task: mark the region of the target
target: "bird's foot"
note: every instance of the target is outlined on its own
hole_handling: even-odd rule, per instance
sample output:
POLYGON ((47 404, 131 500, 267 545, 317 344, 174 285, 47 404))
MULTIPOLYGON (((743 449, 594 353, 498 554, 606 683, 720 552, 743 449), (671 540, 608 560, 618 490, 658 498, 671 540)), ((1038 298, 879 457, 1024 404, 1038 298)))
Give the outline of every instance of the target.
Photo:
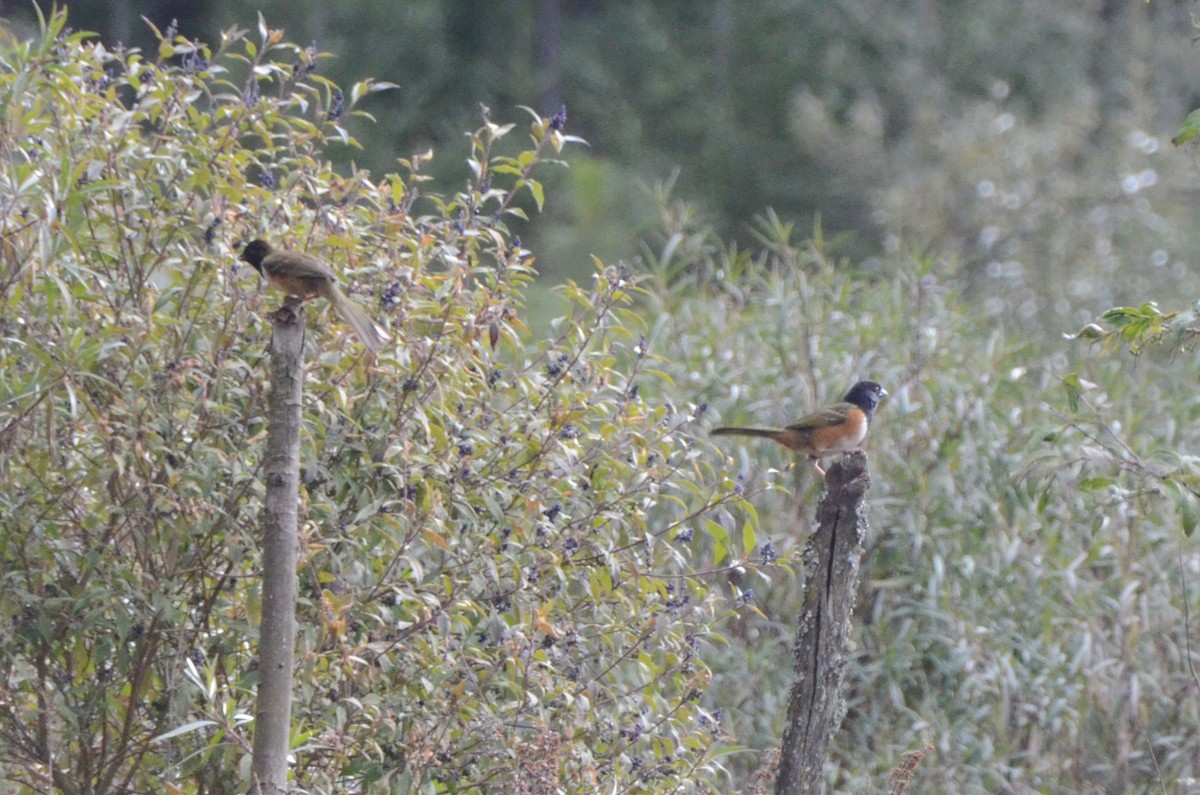
POLYGON ((295 297, 288 296, 280 307, 276 311, 269 314, 268 317, 273 321, 287 324, 297 322, 300 318, 300 308, 303 302, 295 297))

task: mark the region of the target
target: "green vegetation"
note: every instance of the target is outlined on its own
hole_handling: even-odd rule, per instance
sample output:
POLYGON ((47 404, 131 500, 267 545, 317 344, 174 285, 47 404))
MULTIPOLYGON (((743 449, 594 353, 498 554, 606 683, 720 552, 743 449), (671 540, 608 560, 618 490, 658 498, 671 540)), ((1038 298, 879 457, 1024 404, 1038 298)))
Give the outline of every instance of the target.
MULTIPOLYGON (((1195 377, 1178 377, 1179 363, 1129 362, 1086 357, 1073 375, 1061 353, 1045 353, 1002 327, 982 327, 953 287, 953 271, 928 260, 897 256, 877 263, 871 273, 830 256, 820 242, 795 243, 787 226, 767 221, 761 227, 761 253, 731 250, 680 222, 675 288, 652 307, 662 340, 671 339, 671 376, 689 392, 705 396, 720 420, 782 422, 821 400, 835 398, 858 373, 879 379, 893 394, 879 410, 868 444, 872 465, 871 520, 847 717, 836 740, 829 784, 841 792, 880 792, 905 752, 932 746, 911 784, 913 792, 1140 792, 1195 776, 1200 750, 1200 686, 1191 670, 1185 617, 1200 561, 1186 531, 1196 520, 1191 496, 1198 472, 1194 457, 1177 453, 1200 445, 1195 377)), ((708 657, 716 676, 710 696, 723 707, 729 733, 751 748, 768 749, 778 744, 790 677, 791 624, 800 604, 796 578, 768 571, 743 579, 763 611, 728 624, 729 643, 708 657)), ((758 501, 762 532, 785 561, 799 552, 818 493, 807 473, 800 478, 801 521, 791 519, 795 499, 780 491, 758 501)), ((750 444, 736 447, 751 487, 780 479, 772 471, 788 461, 779 449, 750 444)), ((739 759, 745 775, 760 763, 756 755, 739 759)))
MULTIPOLYGON (((866 376, 889 388, 869 439, 871 524, 845 719, 826 773, 838 792, 880 793, 906 752, 932 748, 915 770, 911 792, 1172 792, 1200 774, 1200 681, 1193 670, 1200 474, 1193 314, 1146 303, 1198 294, 1196 280, 1177 252, 1189 250, 1188 167, 1163 167, 1156 137, 1117 113, 1089 128, 1085 91, 1009 95, 1022 53, 1076 53, 1054 41, 1014 38, 1013 74, 976 78, 986 95, 937 133, 925 118, 928 149, 863 144, 840 125, 871 118, 831 93, 799 102, 797 114, 849 164, 917 164, 871 200, 889 245, 796 232, 795 213, 766 212, 732 243, 673 181, 635 202, 654 211, 637 261, 595 261, 587 282, 562 288, 566 315, 540 333, 526 310, 539 248, 512 233, 559 194, 594 203, 598 237, 611 233, 605 182, 619 167, 590 155, 570 185, 556 184, 553 160, 583 158, 572 121, 497 105, 467 138, 469 159, 406 157, 359 135, 356 115, 412 88, 359 79, 344 90, 324 74, 324 55, 267 27, 224 33, 211 48, 165 28, 144 53, 98 43, 53 14, 30 42, 0 41, 0 623, 0 782, 23 792, 238 791, 247 787, 254 684, 268 312, 279 302, 236 257, 240 242, 258 236, 321 256, 397 340, 372 362, 323 305, 309 305, 294 785, 313 792, 766 792, 787 698, 800 550, 820 484, 773 446, 705 441, 710 421, 786 422, 866 376), (1121 163, 1090 156, 1096 138, 1123 141, 1121 163), (383 164, 368 172, 343 159, 350 150, 383 164), (1067 161, 1082 164, 1067 183, 1051 179, 1067 161), (435 174, 451 174, 460 191, 442 192, 435 174)), ((753 192, 755 168, 709 156, 763 208, 772 196, 753 192)), ((970 27, 961 46, 991 39, 970 27)))
POLYGON ((556 120, 533 119, 531 148, 510 159, 492 148, 516 128, 488 121, 474 133, 469 190, 448 197, 424 191, 416 162, 403 174, 337 176, 319 153, 363 95, 385 86, 364 81, 343 92, 306 68, 310 54, 263 25, 249 34, 230 31, 214 49, 164 37, 152 55, 110 51, 64 29, 61 13, 31 43, 4 42, 0 94, 4 167, 0 426, 5 484, 0 511, 0 620, 11 629, 0 642, 2 777, 22 791, 104 792, 246 790, 259 606, 257 568, 269 298, 250 269, 236 269, 237 241, 264 235, 323 255, 388 319, 399 344, 368 363, 328 312, 313 326, 304 417, 300 623, 294 741, 296 786, 312 791, 495 791, 496 782, 535 780, 572 789, 655 790, 694 779, 720 791, 717 723, 699 701, 712 677, 699 655, 720 605, 690 570, 709 565, 708 552, 684 540, 698 530, 753 543, 752 513, 718 459, 693 441, 694 412, 638 389, 659 379, 638 333, 633 276, 622 266, 597 266, 593 287, 568 290, 571 312, 552 339, 531 339, 519 317, 533 258, 504 227, 518 191, 542 200, 534 172, 572 141, 556 120))
MULTIPOLYGON (((1196 174, 1171 165, 1170 139, 1187 113, 1200 105, 1190 27, 1194 5, 1186 0, 1109 0, 1103 3, 969 0, 947 3, 780 2, 776 0, 366 0, 338 5, 318 0, 262 0, 253 4, 223 0, 71 0, 72 25, 101 32, 104 42, 157 47, 141 15, 165 31, 175 18, 177 32, 211 42, 230 24, 253 27, 257 8, 293 40, 332 55, 319 63, 319 74, 347 86, 368 75, 400 86, 363 104, 380 122, 350 126, 365 148, 331 147, 326 155, 344 167, 352 161, 381 175, 395 169, 396 159, 433 148, 439 156, 426 168, 443 183, 460 187, 465 130, 475 128, 481 103, 506 119, 522 104, 548 117, 566 103, 572 131, 590 143, 572 155, 573 169, 544 175, 550 197, 545 214, 518 233, 539 255, 539 270, 555 280, 590 278, 590 256, 629 257, 655 218, 643 186, 676 177, 680 195, 701 209, 723 237, 751 246, 750 220, 768 207, 807 230, 818 216, 831 235, 850 234, 846 252, 861 260, 896 242, 957 260, 982 295, 1021 291, 1013 307, 1057 330, 1085 322, 1074 314, 1099 290, 1114 293, 1102 306, 1144 302, 1117 273, 1132 266, 1158 285, 1169 284, 1174 264, 1198 245, 1187 217, 1196 174)), ((4 7, 16 23, 32 18, 30 3, 12 1, 4 7)))

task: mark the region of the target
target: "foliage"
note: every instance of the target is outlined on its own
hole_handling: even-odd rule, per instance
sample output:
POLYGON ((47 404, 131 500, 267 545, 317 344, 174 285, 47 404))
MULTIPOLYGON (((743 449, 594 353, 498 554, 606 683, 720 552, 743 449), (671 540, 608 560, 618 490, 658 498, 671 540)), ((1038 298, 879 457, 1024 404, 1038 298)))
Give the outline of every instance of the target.
MULTIPOLYGON (((848 710, 826 771, 830 792, 882 792, 906 753, 932 747, 912 776, 912 792, 1136 792, 1170 790, 1200 773, 1200 685, 1194 678, 1186 621, 1200 559, 1185 536, 1176 490, 1161 478, 1145 478, 1169 465, 1194 468, 1193 456, 1168 452, 1200 446, 1200 402, 1193 377, 1180 378, 1170 364, 1143 360, 1135 377, 1112 360, 1070 362, 1060 351, 1043 352, 1026 327, 984 322, 977 306, 963 300, 953 264, 898 254, 855 264, 836 256, 836 240, 798 240, 793 227, 768 214, 755 226, 760 245, 748 250, 719 242, 686 205, 665 204, 662 234, 645 254, 653 275, 655 335, 670 352, 668 374, 710 405, 715 422, 782 423, 836 397, 859 377, 877 378, 889 390, 867 440, 872 476, 869 541, 855 630, 856 653, 849 670, 848 710), (1079 392, 1070 391, 1072 370, 1079 372, 1079 392)), ((762 614, 737 616, 724 630, 733 642, 713 652, 713 704, 722 706, 727 728, 749 751, 730 762, 745 790, 780 737, 791 673, 791 640, 801 599, 796 581, 773 567, 748 570, 739 587, 752 590, 762 614)), ((807 470, 797 467, 795 498, 773 490, 758 501, 760 542, 769 542, 784 563, 796 562, 819 492, 807 470)), ((787 453, 770 444, 740 442, 721 446, 736 460, 748 487, 779 480, 787 453)))
POLYGON ((487 120, 472 135, 467 188, 450 196, 426 191, 425 155, 402 159, 402 173, 337 175, 323 153, 330 142, 356 145, 343 123, 364 96, 388 86, 364 80, 345 92, 313 70, 324 54, 286 42, 278 29, 227 30, 213 48, 164 30, 151 53, 108 47, 65 29, 65 13, 54 13, 34 41, 4 40, 0 49, 0 390, 0 469, 0 620, 12 629, 0 638, 0 777, 21 792, 204 792, 246 789, 255 673, 258 544, 269 296, 253 272, 233 267, 240 242, 259 235, 330 261, 399 341, 369 362, 327 311, 312 328, 306 388, 294 786, 311 792, 492 792, 721 790, 717 720, 700 704, 712 675, 698 655, 721 604, 696 570, 755 547, 753 515, 741 489, 690 436, 699 411, 649 395, 667 388, 629 307, 640 288, 624 266, 596 264, 594 285, 566 287, 570 310, 550 340, 532 340, 520 317, 534 259, 505 226, 524 200, 543 204, 536 170, 572 141, 559 118, 532 117, 530 148, 508 157, 496 148, 516 127, 487 120))
MULTIPOLYGON (((528 332, 524 304, 533 254, 510 233, 523 208, 555 207, 537 169, 569 142, 560 119, 533 118, 531 146, 513 146, 515 128, 488 120, 471 135, 467 189, 445 196, 430 189, 428 155, 412 156, 384 177, 330 165, 335 150, 392 162, 391 146, 359 150, 348 119, 380 83, 341 92, 324 74, 325 54, 263 27, 205 47, 164 28, 149 53, 100 47, 53 15, 35 42, 0 46, 0 601, 0 774, 16 791, 232 791, 246 784, 258 601, 256 565, 268 298, 254 275, 232 268, 239 242, 257 234, 326 258, 390 326, 398 344, 369 363, 326 311, 313 327, 307 388, 295 786, 312 791, 744 791, 768 781, 789 685, 797 583, 791 570, 818 487, 777 448, 696 443, 697 415, 785 422, 869 374, 891 390, 870 436, 873 535, 865 565, 847 715, 826 775, 837 792, 880 792, 907 751, 933 748, 912 774, 912 792, 1168 791, 1199 775, 1200 693, 1188 629, 1199 561, 1194 548, 1199 428, 1188 309, 1160 310, 1143 294, 1192 295, 1186 170, 1174 166, 1161 134, 1090 90, 1093 52, 1137 60, 1138 46, 1090 46, 1127 22, 1056 9, 1053 26, 1021 26, 1012 7, 977 3, 987 17, 898 6, 875 24, 796 26, 791 6, 762 26, 757 4, 731 5, 755 57, 740 62, 792 97, 725 90, 737 114, 683 102, 689 157, 703 138, 706 166, 763 205, 756 183, 778 173, 818 198, 833 190, 890 233, 941 243, 929 257, 888 250, 854 264, 817 228, 809 242, 769 212, 736 245, 717 238, 696 210, 659 192, 661 235, 645 251, 646 274, 596 262, 593 286, 564 289, 570 312, 544 341, 528 332), (1036 332, 1125 303, 1078 336, 1140 353, 1136 368, 1036 332), (820 158, 827 171, 745 165, 784 119, 800 158, 820 158), (838 78, 797 94, 804 70, 785 61, 798 29, 818 42, 795 50, 838 78), (926 73, 923 63, 968 63, 995 48, 1009 67, 926 73), (1029 86, 1039 54, 1051 54, 1071 86, 1029 86)), ((594 16, 577 76, 609 61, 626 72, 604 90, 651 106, 650 119, 597 102, 638 144, 649 131, 672 159, 662 83, 643 96, 622 87, 645 74, 615 44, 650 38, 662 59, 721 49, 679 41, 704 29, 637 3, 643 26, 594 16)), ((360 53, 420 55, 380 24, 360 53)), ((413 35, 442 29, 429 4, 406 4, 413 35)), ((1134 22, 1169 23, 1176 6, 1129 3, 1134 22)), ((1131 24, 1133 43, 1177 57, 1164 38, 1131 24)), ((516 53, 513 35, 470 37, 516 53)))
MULTIPOLYGON (((1078 414, 1084 406, 1088 426, 1095 428, 1094 432, 1085 432, 1094 444, 1140 482, 1141 488, 1164 491, 1174 497, 1183 531, 1190 537, 1200 519, 1200 461, 1178 448, 1161 452, 1152 463, 1147 461, 1118 432, 1107 425, 1104 419, 1108 405, 1093 405, 1087 394, 1095 389, 1095 385, 1073 373, 1063 378, 1072 410, 1078 414)), ((1115 306, 1103 312, 1095 322, 1088 323, 1076 333, 1063 335, 1068 340, 1087 341, 1109 355, 1124 350, 1136 358, 1148 352, 1165 352, 1173 358, 1182 357, 1194 350, 1200 335, 1200 301, 1194 301, 1189 308, 1162 311, 1156 301, 1148 301, 1138 306, 1115 306)), ((1193 111, 1184 121, 1173 141, 1177 146, 1192 143, 1196 137, 1200 111, 1193 111)), ((1091 486, 1097 488, 1111 485, 1112 478, 1098 478, 1091 486)))
MULTIPOLYGON (((1184 222, 1197 177, 1189 170, 1169 167, 1171 127, 1197 104, 1190 0, 1054 4, 1039 0, 866 4, 858 0, 806 3, 771 0, 562 0, 487 2, 476 0, 364 0, 348 5, 309 0, 263 0, 253 5, 225 0, 115 2, 72 0, 75 23, 103 32, 106 41, 137 42, 143 13, 164 29, 174 15, 186 31, 213 36, 233 19, 249 26, 258 7, 295 37, 342 56, 321 62, 321 73, 343 84, 369 73, 402 85, 395 98, 368 104, 382 123, 355 129, 366 150, 333 149, 330 158, 390 171, 396 151, 457 151, 480 103, 498 110, 529 103, 545 115, 568 103, 574 130, 589 139, 598 168, 566 171, 543 220, 519 233, 538 248, 543 273, 587 274, 589 253, 633 253, 635 241, 603 229, 643 229, 646 214, 639 187, 680 169, 679 189, 706 212, 723 235, 748 245, 747 222, 767 206, 807 227, 818 214, 830 231, 853 230, 855 256, 868 256, 890 240, 925 246, 960 261, 979 280, 980 300, 999 299, 997 313, 1021 311, 1055 333, 1082 308, 1146 300, 1116 272, 1166 254, 1154 280, 1176 279, 1199 242, 1184 222), (599 178, 604 192, 625 199, 597 205, 573 200, 599 178)), ((457 159, 441 158, 428 166, 440 177, 457 179, 457 159)), ((8 12, 19 19, 29 4, 11 3, 8 12)))

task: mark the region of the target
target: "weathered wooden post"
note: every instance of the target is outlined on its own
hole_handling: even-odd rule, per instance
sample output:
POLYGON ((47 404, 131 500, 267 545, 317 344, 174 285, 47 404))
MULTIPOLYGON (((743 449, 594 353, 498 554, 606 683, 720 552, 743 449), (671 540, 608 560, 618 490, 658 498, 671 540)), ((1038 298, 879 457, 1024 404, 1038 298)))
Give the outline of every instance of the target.
POLYGON ((842 693, 848 640, 867 522, 865 496, 870 484, 866 453, 856 450, 830 466, 826 474, 825 487, 817 512, 817 525, 804 550, 805 591, 793 652, 793 679, 775 789, 776 795, 815 795, 822 790, 822 772, 829 745, 846 711, 842 693))

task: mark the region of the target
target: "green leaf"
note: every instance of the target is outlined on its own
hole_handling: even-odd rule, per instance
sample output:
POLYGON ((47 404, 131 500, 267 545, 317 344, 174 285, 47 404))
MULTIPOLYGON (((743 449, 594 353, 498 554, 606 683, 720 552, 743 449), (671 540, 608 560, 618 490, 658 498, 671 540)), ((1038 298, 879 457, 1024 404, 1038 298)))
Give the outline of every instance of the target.
POLYGON ((719 523, 708 518, 705 522, 706 528, 714 540, 713 565, 718 565, 730 554, 730 541, 728 531, 719 523))
POLYGON ((1190 142, 1200 135, 1200 108, 1188 114, 1183 123, 1179 131, 1172 139, 1172 143, 1177 147, 1190 142))
POLYGON ((398 84, 380 81, 374 81, 369 79, 354 83, 350 93, 350 107, 355 106, 362 97, 366 95, 397 88, 399 88, 398 84))
POLYGON ((1174 480, 1165 481, 1171 488, 1174 494, 1175 503, 1184 535, 1189 537, 1193 534, 1200 519, 1200 502, 1194 492, 1182 484, 1174 480))
POLYGON ((1067 395, 1067 398, 1071 411, 1075 412, 1079 410, 1080 400, 1083 392, 1082 381, 1076 373, 1070 373, 1062 379, 1062 383, 1067 395))
POLYGON ((1089 323, 1074 334, 1063 332, 1063 338, 1069 340, 1080 339, 1093 340, 1102 339, 1105 335, 1104 329, 1099 325, 1095 323, 1089 323))
POLYGON ((757 544, 755 529, 749 521, 743 523, 742 536, 742 541, 743 555, 748 558, 753 552, 757 544))
POLYGON ((211 726, 218 725, 216 720, 196 720, 154 737, 151 741, 156 743, 202 729, 211 726))

